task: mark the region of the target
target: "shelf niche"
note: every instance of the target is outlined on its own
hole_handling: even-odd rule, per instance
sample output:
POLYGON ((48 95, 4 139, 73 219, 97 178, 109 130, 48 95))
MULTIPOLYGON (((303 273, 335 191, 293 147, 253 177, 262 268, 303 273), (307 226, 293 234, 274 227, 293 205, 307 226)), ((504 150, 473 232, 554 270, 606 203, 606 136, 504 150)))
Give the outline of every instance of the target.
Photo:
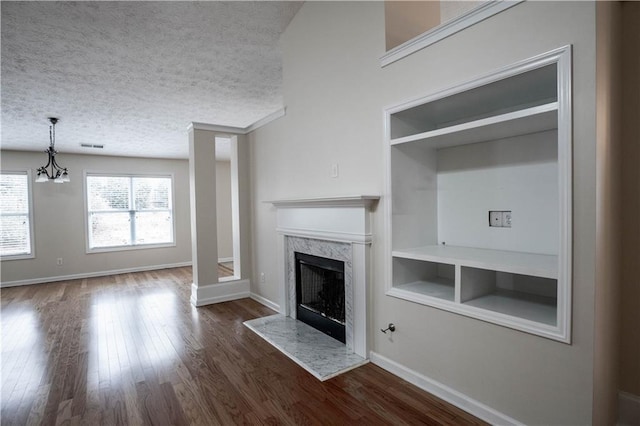
POLYGON ((531 276, 467 267, 461 267, 461 297, 460 302, 469 306, 507 315, 514 316, 552 326, 557 326, 557 280, 553 279, 531 276))
POLYGON ((455 267, 451 264, 413 260, 404 258, 394 258, 394 266, 398 272, 394 277, 395 281, 394 286, 409 292, 413 292, 417 294, 445 300, 454 301, 455 289, 455 267))
POLYGON ((570 45, 513 65, 472 81, 386 110, 388 175, 387 187, 391 200, 387 213, 391 240, 388 295, 454 312, 561 341, 570 343, 571 233, 571 86, 570 45), (488 215, 491 210, 512 212, 511 227, 489 227, 488 215))

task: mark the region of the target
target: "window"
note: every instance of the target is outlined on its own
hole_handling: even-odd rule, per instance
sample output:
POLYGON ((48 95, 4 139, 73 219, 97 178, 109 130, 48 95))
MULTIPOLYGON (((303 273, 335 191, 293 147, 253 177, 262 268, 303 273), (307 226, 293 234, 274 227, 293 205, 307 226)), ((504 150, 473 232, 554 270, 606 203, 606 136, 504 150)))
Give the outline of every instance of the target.
POLYGON ((87 225, 88 247, 90 251, 104 249, 156 245, 174 245, 174 231, 172 187, 172 176, 126 176, 86 174, 87 225))
POLYGON ((0 254, 3 260, 33 257, 32 227, 30 193, 30 176, 28 171, 12 172, 3 171, 0 175, 0 227, 1 231, 0 242, 0 254))

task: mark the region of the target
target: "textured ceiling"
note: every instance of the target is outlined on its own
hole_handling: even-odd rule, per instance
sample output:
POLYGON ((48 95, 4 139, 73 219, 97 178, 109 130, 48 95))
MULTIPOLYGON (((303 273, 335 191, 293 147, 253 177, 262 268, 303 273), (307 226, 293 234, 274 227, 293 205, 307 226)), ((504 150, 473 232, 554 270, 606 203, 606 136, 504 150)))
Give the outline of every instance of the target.
POLYGON ((238 127, 246 127, 282 108, 281 80, 282 74, 279 37, 299 8, 302 2, 269 2, 1 2, 1 65, 2 149, 42 151, 48 146, 48 116, 60 117, 60 121, 56 127, 56 148, 59 152, 178 158, 188 158, 187 127, 191 121, 238 127), (81 148, 80 143, 105 144, 104 150, 81 148))

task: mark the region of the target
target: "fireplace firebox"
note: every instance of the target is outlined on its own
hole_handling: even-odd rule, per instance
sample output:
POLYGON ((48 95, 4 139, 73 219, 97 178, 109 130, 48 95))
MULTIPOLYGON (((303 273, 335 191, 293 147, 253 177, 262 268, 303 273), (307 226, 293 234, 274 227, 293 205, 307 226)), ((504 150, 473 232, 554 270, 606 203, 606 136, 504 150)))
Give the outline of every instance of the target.
POLYGON ((304 322, 345 344, 345 295, 344 262, 317 256, 295 252, 296 282, 296 315, 297 319, 304 322))

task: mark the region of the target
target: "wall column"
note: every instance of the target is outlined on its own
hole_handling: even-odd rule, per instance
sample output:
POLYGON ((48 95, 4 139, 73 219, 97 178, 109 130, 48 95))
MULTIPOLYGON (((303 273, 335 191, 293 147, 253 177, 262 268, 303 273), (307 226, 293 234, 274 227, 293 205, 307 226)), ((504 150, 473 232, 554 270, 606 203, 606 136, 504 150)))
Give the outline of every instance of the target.
MULTIPOLYGON (((222 127, 203 123, 191 123, 188 129, 189 137, 189 166, 191 221, 193 278, 191 300, 192 305, 200 306, 249 297, 250 283, 246 278, 250 264, 248 241, 240 236, 246 234, 248 227, 239 217, 244 210, 245 217, 250 210, 244 201, 248 196, 247 178, 240 172, 237 142, 238 135, 222 127), (235 277, 218 278, 218 268, 216 180, 216 146, 215 139, 217 135, 231 138, 232 142, 231 168, 234 247, 234 263, 235 277)), ((247 159, 243 159, 242 165, 246 164, 247 159)))
POLYGON ((218 284, 217 260, 218 256, 217 250, 216 181, 215 133, 211 131, 198 129, 192 124, 188 128, 189 138, 189 170, 192 254, 193 276, 191 303, 196 306, 203 305, 203 291, 206 287, 218 284))

